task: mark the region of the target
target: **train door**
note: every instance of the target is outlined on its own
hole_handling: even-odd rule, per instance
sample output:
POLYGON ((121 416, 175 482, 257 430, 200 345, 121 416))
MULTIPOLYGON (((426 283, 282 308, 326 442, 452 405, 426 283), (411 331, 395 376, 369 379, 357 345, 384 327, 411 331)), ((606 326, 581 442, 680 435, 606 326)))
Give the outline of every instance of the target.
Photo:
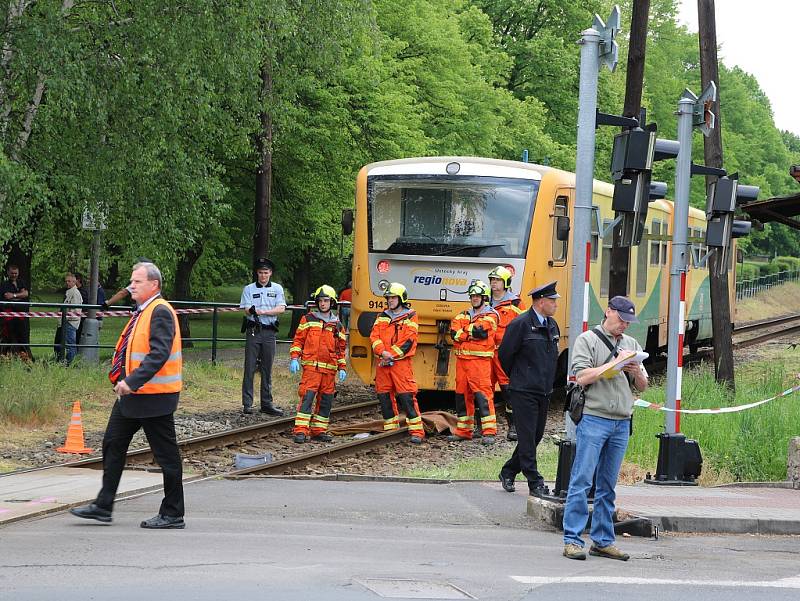
POLYGON ((548 262, 550 273, 548 279, 542 279, 541 284, 554 280, 558 282, 557 289, 562 296, 560 300, 555 318, 561 329, 562 333, 567 334, 569 319, 569 301, 571 286, 571 235, 565 240, 559 240, 558 229, 558 217, 565 216, 572 219, 571 209, 574 205, 574 189, 568 188, 557 188, 552 210, 550 215, 551 223, 551 246, 550 250, 551 256, 548 262))

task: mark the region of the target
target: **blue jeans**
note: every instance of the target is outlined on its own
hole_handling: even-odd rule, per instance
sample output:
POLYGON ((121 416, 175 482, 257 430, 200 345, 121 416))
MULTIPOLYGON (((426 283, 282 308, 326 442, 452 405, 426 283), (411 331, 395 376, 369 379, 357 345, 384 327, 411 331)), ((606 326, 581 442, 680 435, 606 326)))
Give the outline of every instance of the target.
POLYGON ((587 494, 591 488, 594 476, 596 487, 590 537, 598 547, 605 547, 614 543, 613 513, 615 508, 615 487, 622 461, 626 451, 630 430, 630 419, 616 420, 585 415, 577 427, 576 455, 572 467, 568 495, 563 518, 564 536, 564 544, 576 544, 583 547, 584 543, 581 536, 589 517, 587 494))
POLYGON ((76 343, 77 329, 67 322, 65 325, 65 335, 66 357, 66 363, 70 364, 77 353, 76 343))

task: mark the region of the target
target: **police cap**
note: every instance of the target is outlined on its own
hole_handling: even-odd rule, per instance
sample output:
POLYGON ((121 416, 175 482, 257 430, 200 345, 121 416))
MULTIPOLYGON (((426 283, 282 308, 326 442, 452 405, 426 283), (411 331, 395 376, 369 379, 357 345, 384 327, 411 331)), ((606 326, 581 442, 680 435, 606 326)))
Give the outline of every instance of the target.
POLYGON ((556 290, 557 281, 553 281, 533 289, 529 293, 533 300, 541 298, 547 298, 556 299, 561 297, 556 290))
POLYGON ((275 271, 275 267, 274 263, 270 260, 266 258, 258 258, 255 263, 255 270, 257 271, 260 269, 268 269, 274 272, 275 271))

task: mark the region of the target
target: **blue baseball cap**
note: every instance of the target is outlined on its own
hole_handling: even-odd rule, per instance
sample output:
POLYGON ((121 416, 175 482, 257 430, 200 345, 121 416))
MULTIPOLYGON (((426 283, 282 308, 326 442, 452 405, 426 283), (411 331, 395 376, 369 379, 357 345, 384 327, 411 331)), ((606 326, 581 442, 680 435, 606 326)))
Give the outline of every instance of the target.
POLYGON ((629 323, 637 323, 640 321, 636 315, 635 306, 631 300, 624 296, 616 296, 609 300, 608 307, 618 312, 620 319, 629 323))

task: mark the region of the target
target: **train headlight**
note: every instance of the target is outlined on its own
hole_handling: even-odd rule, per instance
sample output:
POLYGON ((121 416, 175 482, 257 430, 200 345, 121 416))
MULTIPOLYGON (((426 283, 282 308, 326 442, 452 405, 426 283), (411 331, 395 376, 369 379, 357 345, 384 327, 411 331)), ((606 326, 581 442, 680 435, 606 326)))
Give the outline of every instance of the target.
POLYGON ((457 162, 451 162, 446 165, 446 173, 450 175, 456 175, 460 170, 460 164, 457 162))
POLYGON ((377 263, 377 271, 380 273, 388 273, 390 269, 390 264, 388 260, 382 260, 377 263))
POLYGON ((390 284, 391 283, 387 280, 380 280, 378 284, 379 288, 382 292, 384 292, 389 288, 390 284))

